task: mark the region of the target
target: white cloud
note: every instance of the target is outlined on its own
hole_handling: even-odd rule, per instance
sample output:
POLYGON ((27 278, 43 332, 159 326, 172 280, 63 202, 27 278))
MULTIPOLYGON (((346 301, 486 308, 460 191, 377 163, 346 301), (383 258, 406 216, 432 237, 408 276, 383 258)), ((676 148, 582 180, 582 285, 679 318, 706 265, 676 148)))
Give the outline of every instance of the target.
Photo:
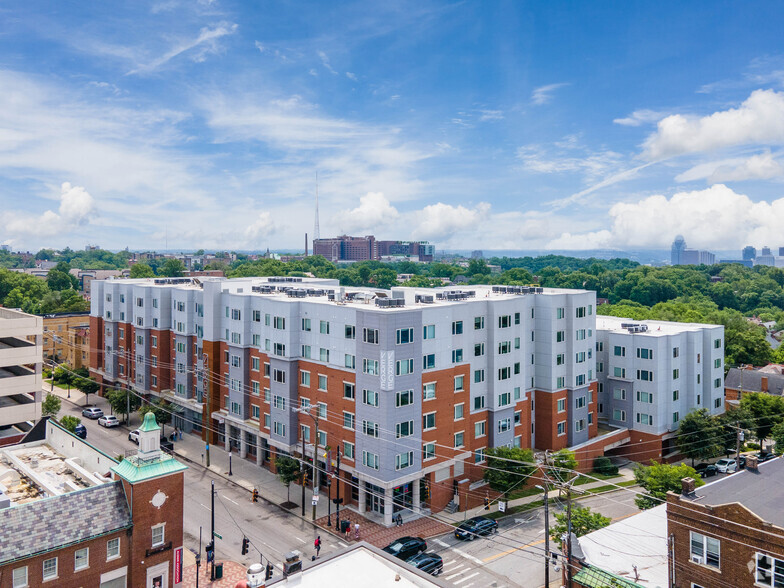
POLYGON ((705 179, 708 184, 722 183, 732 181, 757 180, 766 180, 784 176, 784 166, 768 151, 764 152, 747 158, 733 158, 699 164, 676 176, 676 181, 683 182, 705 179))
POLYGON ((560 88, 570 85, 564 82, 562 83, 557 83, 541 86, 534 89, 531 95, 531 102, 536 105, 541 105, 549 103, 553 97, 553 93, 560 88))
POLYGON ((245 230, 245 237, 250 241, 254 242, 268 237, 275 232, 275 225, 272 219, 272 215, 269 211, 266 211, 259 213, 254 222, 249 225, 245 230))
POLYGON ((708 116, 699 118, 680 115, 671 115, 659 121, 657 131, 647 138, 644 144, 644 155, 651 160, 657 160, 688 153, 710 151, 727 147, 754 144, 784 144, 784 94, 770 90, 756 90, 737 108, 716 112, 708 116))
POLYGON ((93 198, 83 187, 73 186, 68 182, 64 182, 60 189, 60 204, 57 212, 48 209, 38 217, 10 212, 5 213, 10 217, 5 229, 13 235, 48 236, 59 234, 66 234, 78 227, 89 223, 95 212, 95 206, 93 198))
POLYGON ((371 232, 395 221, 399 215, 397 210, 381 192, 370 192, 360 198, 360 205, 350 210, 343 211, 338 219, 334 221, 340 228, 341 232, 371 232))
POLYGON ((256 40, 254 44, 257 49, 258 49, 260 53, 264 53, 266 50, 265 46, 260 42, 256 40))
POLYGON ((591 152, 583 149, 583 156, 577 156, 572 152, 579 148, 575 136, 566 136, 563 142, 553 143, 558 149, 553 150, 543 146, 535 144, 525 145, 518 148, 516 155, 521 162, 525 170, 540 173, 546 173, 583 172, 588 179, 600 177, 612 170, 616 170, 624 159, 620 154, 612 151, 591 152))
POLYGON ((355 82, 358 80, 357 75, 351 72, 346 72, 345 76, 355 82))
POLYGON ((239 26, 235 23, 222 22, 212 27, 202 27, 199 34, 195 39, 185 40, 180 42, 167 52, 161 56, 145 64, 140 64, 125 75, 132 75, 142 73, 148 73, 155 70, 181 54, 197 49, 192 55, 192 59, 197 62, 205 61, 207 55, 219 52, 220 48, 217 41, 222 37, 234 34, 239 26))
POLYGON ((723 184, 717 184, 703 190, 677 193, 670 197, 655 195, 633 202, 615 204, 608 212, 613 221, 610 228, 582 234, 565 233, 548 244, 551 248, 589 249, 600 247, 637 247, 668 248, 676 234, 684 235, 690 247, 724 250, 741 247, 749 243, 776 243, 780 241, 781 227, 784 223, 784 198, 771 201, 753 202, 748 196, 737 193, 723 184))
POLYGON ((639 126, 656 122, 663 118, 665 114, 661 112, 645 109, 635 110, 632 114, 627 117, 614 119, 613 123, 625 126, 637 127, 639 126))
POLYGON ((486 121, 495 121, 504 119, 504 115, 503 111, 499 110, 480 110, 480 115, 479 120, 483 122, 486 121))
POLYGON ((338 75, 338 73, 331 65, 330 61, 328 57, 324 51, 317 51, 317 54, 321 61, 324 68, 334 75, 338 75))
POLYGON ((461 233, 472 232, 477 229, 480 222, 486 217, 490 210, 490 203, 480 202, 475 208, 467 208, 461 205, 455 206, 439 202, 432 205, 425 206, 421 211, 417 211, 410 219, 416 223, 411 233, 412 238, 427 239, 436 241, 446 239, 461 241, 461 233))

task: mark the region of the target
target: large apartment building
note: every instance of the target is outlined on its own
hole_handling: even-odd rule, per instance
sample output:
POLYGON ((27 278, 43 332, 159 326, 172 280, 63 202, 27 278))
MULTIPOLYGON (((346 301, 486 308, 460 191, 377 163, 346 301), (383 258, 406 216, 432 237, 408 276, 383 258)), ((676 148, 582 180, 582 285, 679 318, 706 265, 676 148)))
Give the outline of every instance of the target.
POLYGON ((631 443, 617 449, 614 453, 625 454, 635 461, 666 458, 677 453, 674 440, 681 419, 695 408, 705 408, 712 414, 724 413, 724 326, 656 321, 640 321, 600 315, 596 320, 597 336, 598 413, 602 421, 612 426, 629 428, 632 432, 631 443))
POLYGON ((42 366, 43 318, 10 309, 0 308, 0 446, 19 442, 31 426, 32 422, 40 418, 41 414, 42 388, 42 366))
POLYGON ((594 291, 478 286, 470 290, 395 288, 389 291, 340 287, 336 281, 295 278, 176 279, 96 281, 92 301, 91 328, 95 351, 91 356, 91 371, 105 386, 120 383, 173 402, 180 412, 174 423, 186 430, 201 429, 207 441, 222 444, 273 469, 276 454, 299 453, 303 436, 312 457, 316 417, 319 423, 318 447, 341 452, 347 494, 360 508, 380 511, 391 522, 393 502, 419 508, 424 487, 431 507, 438 510, 456 496, 462 501, 482 473, 473 465, 484 463, 484 449, 504 445, 557 449, 586 442, 597 434, 594 291), (292 410, 313 407, 310 415, 292 410))

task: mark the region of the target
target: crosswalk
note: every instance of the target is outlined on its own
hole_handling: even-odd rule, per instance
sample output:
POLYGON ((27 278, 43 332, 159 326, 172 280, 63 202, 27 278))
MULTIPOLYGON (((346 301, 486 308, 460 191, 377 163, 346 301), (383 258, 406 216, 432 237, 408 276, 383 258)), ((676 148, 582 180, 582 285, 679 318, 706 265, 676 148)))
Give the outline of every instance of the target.
POLYGON ((451 546, 443 541, 436 539, 432 541, 443 549, 436 549, 442 555, 443 561, 443 570, 440 576, 442 579, 460 588, 469 588, 473 586, 477 580, 475 578, 481 573, 476 570, 476 564, 482 564, 481 560, 469 554, 458 548, 451 546))

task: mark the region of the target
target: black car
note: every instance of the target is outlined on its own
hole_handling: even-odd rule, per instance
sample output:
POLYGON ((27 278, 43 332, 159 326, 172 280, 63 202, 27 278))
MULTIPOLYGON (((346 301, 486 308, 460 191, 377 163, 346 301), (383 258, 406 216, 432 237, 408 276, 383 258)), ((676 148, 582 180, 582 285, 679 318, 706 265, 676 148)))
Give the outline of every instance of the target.
POLYGON ((756 454, 755 454, 758 460, 758 463, 761 463, 776 458, 776 455, 773 453, 764 452, 760 452, 756 454))
POLYGON ((423 538, 406 536, 397 539, 384 548, 383 551, 387 552, 404 561, 422 552, 426 551, 427 547, 426 541, 423 538))
POLYGON ((80 424, 77 424, 74 430, 74 434, 79 437, 83 439, 87 439, 87 430, 85 426, 83 424, 79 423, 80 424))
POLYGON ((699 474, 701 478, 705 478, 717 475, 719 473, 718 469, 715 465, 706 463, 700 463, 693 469, 699 474))
POLYGON ((443 562, 442 557, 435 553, 421 553, 408 559, 406 562, 421 570, 434 576, 436 576, 442 572, 443 568, 443 562))
POLYGON ((457 527, 455 531, 455 536, 459 539, 465 539, 472 540, 479 536, 485 536, 497 531, 498 527, 497 521, 484 517, 478 516, 467 520, 457 527))

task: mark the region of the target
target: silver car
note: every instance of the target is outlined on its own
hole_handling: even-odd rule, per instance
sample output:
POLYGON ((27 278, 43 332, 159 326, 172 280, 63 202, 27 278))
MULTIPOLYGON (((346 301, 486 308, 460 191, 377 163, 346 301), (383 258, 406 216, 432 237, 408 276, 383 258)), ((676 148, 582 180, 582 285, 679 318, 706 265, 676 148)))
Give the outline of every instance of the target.
POLYGON ((717 468, 720 473, 732 473, 736 471, 737 464, 735 459, 724 458, 719 460, 715 463, 717 468))
POLYGON ((104 415, 98 419, 98 424, 107 428, 112 427, 116 427, 120 425, 120 423, 116 416, 112 415, 104 415))
POLYGON ((83 409, 82 414, 85 417, 91 419, 98 419, 104 416, 103 412, 100 408, 96 407, 87 407, 83 409))

